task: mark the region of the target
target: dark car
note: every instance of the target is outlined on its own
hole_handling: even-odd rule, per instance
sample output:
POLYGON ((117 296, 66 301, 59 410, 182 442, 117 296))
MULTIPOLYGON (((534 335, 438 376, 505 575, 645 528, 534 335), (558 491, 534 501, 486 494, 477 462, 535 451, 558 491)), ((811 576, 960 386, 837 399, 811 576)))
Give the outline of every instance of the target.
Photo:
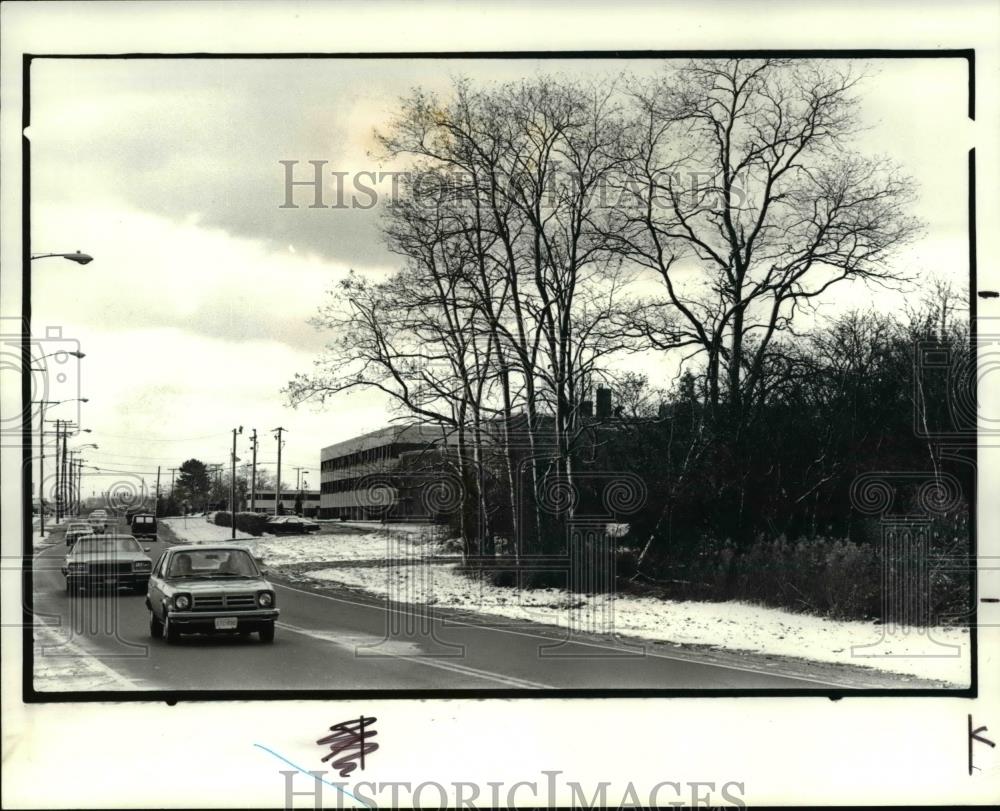
POLYGON ((156 541, 157 535, 157 520, 154 515, 146 513, 138 513, 131 516, 130 523, 131 530, 133 535, 138 538, 150 538, 156 541))
POLYGON ((66 593, 71 594, 81 589, 92 591, 100 589, 115 589, 124 586, 139 592, 146 592, 153 563, 147 554, 149 550, 142 547, 134 537, 110 532, 80 536, 67 554, 62 570, 66 580, 66 593))
POLYGON ((275 634, 275 622, 279 614, 274 588, 264 577, 246 548, 233 544, 216 545, 188 545, 172 547, 165 551, 156 564, 149 582, 146 604, 150 612, 150 634, 155 638, 164 638, 171 644, 179 641, 181 634, 258 633, 262 642, 272 642, 275 634))
POLYGON ((319 531, 320 527, 318 524, 295 516, 278 516, 268 520, 264 528, 265 532, 273 534, 306 534, 319 531))

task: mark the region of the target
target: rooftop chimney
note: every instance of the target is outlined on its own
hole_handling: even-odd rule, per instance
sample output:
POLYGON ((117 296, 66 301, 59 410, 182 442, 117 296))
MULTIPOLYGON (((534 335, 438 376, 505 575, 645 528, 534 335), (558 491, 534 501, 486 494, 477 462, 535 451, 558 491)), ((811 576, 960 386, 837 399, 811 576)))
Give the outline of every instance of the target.
POLYGON ((609 419, 612 414, 612 389, 600 386, 596 390, 596 415, 598 419, 609 419))

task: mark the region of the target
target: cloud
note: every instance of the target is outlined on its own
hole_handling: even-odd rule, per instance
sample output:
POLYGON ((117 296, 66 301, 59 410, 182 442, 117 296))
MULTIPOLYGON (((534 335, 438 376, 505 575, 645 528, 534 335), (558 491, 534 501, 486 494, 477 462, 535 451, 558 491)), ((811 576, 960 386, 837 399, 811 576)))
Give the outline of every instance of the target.
POLYGON ((310 352, 319 352, 326 339, 308 324, 325 292, 350 269, 345 265, 324 261, 314 254, 288 253, 262 240, 238 239, 220 230, 205 227, 193 218, 179 224, 165 217, 96 204, 82 210, 70 204, 38 206, 34 217, 35 245, 80 248, 96 258, 84 268, 70 263, 39 263, 33 270, 32 297, 44 311, 75 325, 114 326, 122 330, 143 327, 175 327, 207 336, 239 341, 267 338, 310 352))

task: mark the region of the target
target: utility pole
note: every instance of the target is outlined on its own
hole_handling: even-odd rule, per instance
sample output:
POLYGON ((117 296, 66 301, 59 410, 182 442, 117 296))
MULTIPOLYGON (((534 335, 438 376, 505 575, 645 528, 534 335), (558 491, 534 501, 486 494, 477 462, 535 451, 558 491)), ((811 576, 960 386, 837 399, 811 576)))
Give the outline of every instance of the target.
POLYGON ((240 426, 237 428, 232 429, 233 437, 232 443, 231 466, 230 501, 229 507, 231 526, 231 538, 235 540, 236 536, 236 503, 235 499, 236 487, 236 476, 235 478, 237 456, 236 451, 237 435, 242 433, 244 427, 240 426))
POLYGON ((61 485, 60 478, 60 419, 55 419, 55 478, 54 501, 55 524, 58 525, 59 521, 59 502, 61 485))
POLYGON ((74 477, 75 455, 73 451, 69 451, 67 462, 68 473, 67 478, 67 502, 66 513, 67 519, 74 515, 74 501, 73 497, 74 487, 74 477))
POLYGON ((64 497, 60 499, 62 506, 60 510, 63 517, 66 517, 65 495, 68 494, 67 485, 67 475, 68 469, 67 460, 67 437, 68 431, 66 421, 62 421, 62 435, 61 458, 60 462, 61 466, 61 485, 64 492, 59 494, 64 497))
POLYGON ((154 512, 154 516, 158 517, 159 513, 158 514, 160 491, 160 480, 161 468, 159 465, 157 469, 156 490, 154 512))
POLYGON ((174 495, 174 489, 175 473, 179 468, 170 468, 171 474, 170 496, 173 501, 174 495))
POLYGON ((279 515, 281 495, 281 463, 282 435, 285 430, 282 426, 272 430, 276 433, 278 447, 277 454, 277 476, 275 486, 275 493, 274 516, 279 515))
POLYGON ((45 402, 43 399, 40 404, 40 413, 41 417, 40 428, 40 449, 39 472, 39 499, 40 521, 40 534, 44 539, 45 531, 45 510, 44 487, 44 444, 45 402))
POLYGON ((256 482, 257 462, 257 453, 258 445, 256 429, 254 427, 252 435, 252 465, 251 484, 250 511, 255 513, 256 482))

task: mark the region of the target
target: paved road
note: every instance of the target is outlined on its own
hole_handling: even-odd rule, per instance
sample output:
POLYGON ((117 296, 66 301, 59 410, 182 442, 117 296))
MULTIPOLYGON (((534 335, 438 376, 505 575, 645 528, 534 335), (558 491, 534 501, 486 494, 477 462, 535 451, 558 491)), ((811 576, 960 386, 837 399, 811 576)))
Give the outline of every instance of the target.
MULTIPOLYGON (((427 620, 428 634, 407 610, 346 592, 316 591, 290 583, 275 582, 281 615, 274 644, 267 645, 253 637, 185 637, 178 646, 150 638, 144 596, 128 593, 67 597, 60 568, 66 549, 57 530, 53 544, 42 548, 35 556, 35 613, 72 631, 72 641, 142 689, 196 690, 255 689, 287 690, 414 689, 672 688, 677 689, 829 689, 840 685, 653 653, 637 656, 600 640, 567 642, 551 649, 565 633, 543 625, 471 618, 467 625, 438 617, 427 620), (541 646, 549 646, 549 655, 540 655, 541 646)), ((168 542, 146 543, 154 562, 168 542)))

